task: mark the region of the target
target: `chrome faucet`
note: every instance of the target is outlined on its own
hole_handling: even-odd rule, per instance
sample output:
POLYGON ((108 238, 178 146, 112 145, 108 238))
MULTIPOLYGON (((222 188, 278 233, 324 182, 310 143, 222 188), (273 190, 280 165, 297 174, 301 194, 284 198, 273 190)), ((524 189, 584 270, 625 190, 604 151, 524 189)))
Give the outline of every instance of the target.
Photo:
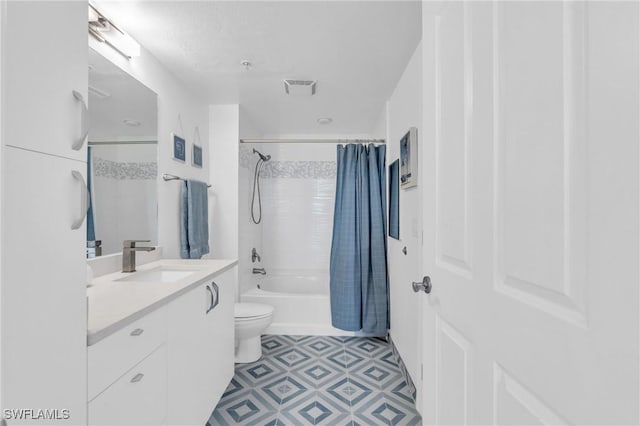
POLYGON ((123 243, 123 255, 122 253, 123 265, 122 272, 128 273, 136 271, 136 259, 135 255, 136 251, 147 251, 147 252, 155 250, 155 247, 137 247, 134 245, 138 242, 150 242, 150 240, 125 240, 123 243))
POLYGON ((253 268, 252 272, 253 274, 257 274, 266 275, 266 272, 264 268, 253 268))
POLYGON ((252 248, 252 255, 251 260, 252 258, 252 263, 255 263, 257 259, 258 262, 262 261, 260 256, 257 252, 256 248, 252 248))

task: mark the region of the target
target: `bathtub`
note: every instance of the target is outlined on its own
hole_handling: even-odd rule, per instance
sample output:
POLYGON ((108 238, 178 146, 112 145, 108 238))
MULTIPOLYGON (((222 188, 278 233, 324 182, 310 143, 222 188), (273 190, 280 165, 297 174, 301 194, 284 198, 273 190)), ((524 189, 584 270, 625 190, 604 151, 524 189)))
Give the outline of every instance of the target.
POLYGON ((354 333, 336 329, 331 324, 329 290, 329 274, 302 274, 278 273, 273 275, 254 277, 254 286, 240 296, 241 302, 250 303, 262 303, 274 306, 273 323, 266 329, 265 334, 298 335, 354 335, 354 333))

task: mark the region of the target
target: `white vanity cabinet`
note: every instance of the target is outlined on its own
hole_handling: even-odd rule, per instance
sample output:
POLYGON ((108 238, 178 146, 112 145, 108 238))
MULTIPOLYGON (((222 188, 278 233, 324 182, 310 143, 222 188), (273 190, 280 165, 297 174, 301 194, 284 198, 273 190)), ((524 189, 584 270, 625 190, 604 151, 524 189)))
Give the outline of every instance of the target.
MULTIPOLYGON (((4 34, 6 42, 4 46, 4 91, 5 102, 4 119, 7 124, 4 137, 8 145, 78 160, 86 162, 86 147, 79 145, 87 129, 85 120, 88 82, 87 21, 88 11, 86 1, 7 1, 6 5, 4 34)), ((7 176, 8 182, 13 177, 7 176)))
MULTIPOLYGON (((147 357, 158 348, 166 343, 167 327, 167 307, 163 306, 146 315, 102 340, 88 347, 88 399, 90 403, 120 378, 135 365, 147 357)), ((90 411, 89 419, 91 423, 92 416, 90 411)))
POLYGON ((0 414, 9 426, 22 424, 73 425, 86 424, 86 302, 85 225, 83 220, 84 182, 86 178, 86 146, 78 146, 83 133, 82 125, 83 105, 72 95, 74 90, 85 99, 87 95, 87 4, 82 2, 10 2, 0 2, 2 41, 2 155, 2 252, 1 317, 0 414), (11 409, 53 410, 45 414, 46 419, 11 415, 11 409))
POLYGON ((168 359, 169 363, 168 376, 168 410, 167 425, 204 425, 224 392, 234 374, 234 293, 235 267, 207 281, 169 304, 168 309, 168 359))
MULTIPOLYGON (((46 424, 86 424, 86 302, 85 229, 84 224, 74 231, 71 224, 81 219, 81 181, 86 173, 84 163, 6 147, 4 151, 5 160, 4 175, 9 176, 3 190, 4 224, 2 235, 3 250, 2 303, 2 370, 0 376, 2 391, 2 409, 35 408, 68 409, 70 418, 51 422, 46 424), (74 170, 79 178, 73 177, 74 170)), ((6 419, 9 425, 22 424, 16 419, 6 419)), ((29 418, 23 424, 32 424, 29 418)))
MULTIPOLYGON (((222 272, 207 273, 168 294, 169 299, 147 313, 131 312, 129 318, 137 318, 108 335, 102 334, 106 329, 98 327, 88 340, 96 342, 88 346, 88 425, 93 426, 155 425, 204 426, 234 374, 234 315, 233 311, 237 268, 229 265, 229 261, 220 261, 226 263, 222 272)), ((119 288, 124 291, 111 299, 108 305, 112 306, 119 301, 126 305, 127 286, 138 286, 132 293, 137 301, 153 286, 172 285, 165 283, 146 283, 131 281, 119 288)), ((116 281, 102 285, 113 288, 123 284, 116 281)))
POLYGON ((163 344, 134 366, 96 398, 88 404, 89 420, 89 425, 114 426, 118 425, 155 426, 162 424, 166 415, 166 396, 167 392, 166 379, 167 374, 166 345, 163 344))
POLYGON ((164 306, 146 315, 102 340, 88 347, 88 424, 93 426, 100 425, 108 426, 125 425, 161 425, 166 416, 167 374, 166 346, 167 316, 167 307, 164 306))

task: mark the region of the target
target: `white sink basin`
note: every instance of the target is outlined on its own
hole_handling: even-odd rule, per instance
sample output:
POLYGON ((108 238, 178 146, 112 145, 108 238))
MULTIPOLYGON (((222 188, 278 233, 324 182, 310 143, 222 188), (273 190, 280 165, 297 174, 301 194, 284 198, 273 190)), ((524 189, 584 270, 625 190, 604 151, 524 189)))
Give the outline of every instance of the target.
POLYGON ((128 276, 115 281, 127 281, 146 282, 169 283, 180 280, 198 271, 196 270, 175 269, 168 267, 162 267, 149 270, 132 273, 128 276))

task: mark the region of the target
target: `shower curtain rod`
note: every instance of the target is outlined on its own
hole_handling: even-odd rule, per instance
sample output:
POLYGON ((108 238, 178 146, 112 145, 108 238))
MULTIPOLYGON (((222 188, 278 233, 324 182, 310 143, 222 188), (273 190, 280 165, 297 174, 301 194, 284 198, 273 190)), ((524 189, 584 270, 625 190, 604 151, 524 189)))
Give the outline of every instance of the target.
POLYGON ((157 141, 153 140, 116 140, 112 141, 88 141, 88 146, 114 145, 145 145, 143 144, 157 145, 157 141))
POLYGON ((385 139, 370 139, 364 138, 366 139, 240 139, 240 143, 382 143, 380 144, 386 143, 385 139))

